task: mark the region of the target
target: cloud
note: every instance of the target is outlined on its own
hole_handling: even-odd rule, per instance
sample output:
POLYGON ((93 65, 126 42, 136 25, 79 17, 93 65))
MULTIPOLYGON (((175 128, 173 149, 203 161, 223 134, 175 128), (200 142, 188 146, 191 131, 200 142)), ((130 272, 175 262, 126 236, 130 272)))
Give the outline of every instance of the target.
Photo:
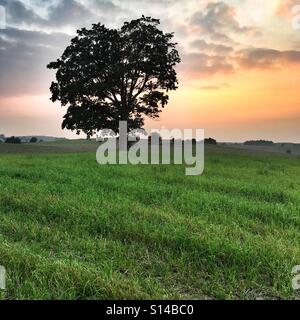
POLYGON ((112 2, 107 0, 93 0, 91 4, 92 7, 96 9, 100 9, 102 13, 117 13, 117 12, 121 11, 119 6, 118 6, 112 2))
POLYGON ((81 25, 85 25, 94 23, 98 22, 96 16, 86 7, 78 2, 74 0, 70 0, 66 1, 62 1, 57 4, 50 7, 48 13, 48 24, 54 26, 73 26, 78 25, 79 20, 81 25))
MULTIPOLYGON (((49 61, 57 60, 70 40, 70 36, 53 30, 70 30, 63 27, 79 28, 96 22, 109 23, 110 26, 120 20, 124 21, 128 20, 139 12, 142 7, 147 11, 150 7, 161 8, 157 16, 165 16, 162 20, 162 29, 170 31, 175 31, 182 57, 182 63, 177 69, 185 78, 210 77, 220 74, 228 74, 246 69, 282 68, 292 64, 299 64, 299 51, 280 51, 269 48, 257 48, 235 42, 237 38, 247 36, 257 29, 251 26, 243 25, 238 21, 236 8, 222 1, 213 2, 208 1, 195 9, 184 12, 184 18, 174 19, 174 13, 180 9, 188 7, 188 1, 170 0, 161 1, 155 0, 150 3, 145 0, 132 0, 126 6, 122 0, 57 0, 53 1, 39 0, 30 1, 30 7, 17 0, 0 0, 0 4, 7 6, 9 22, 20 27, 11 27, 0 32, 0 67, 1 71, 0 88, 2 95, 48 92, 48 87, 52 79, 46 67, 49 61), (36 10, 38 5, 44 10, 36 10)), ((215 90, 221 86, 203 86, 203 90, 215 90)), ((190 8, 195 8, 196 1, 189 1, 190 8)))
POLYGON ((237 19, 237 12, 234 6, 226 4, 223 0, 217 2, 210 2, 191 16, 189 22, 194 34, 194 40, 190 42, 189 51, 186 55, 183 61, 183 66, 182 70, 193 77, 202 76, 211 77, 217 74, 226 74, 236 72, 240 67, 238 59, 237 51, 241 50, 244 46, 240 43, 232 39, 252 35, 258 30, 251 26, 241 25, 237 19))
POLYGON ((17 0, 0 0, 0 4, 6 8, 8 25, 12 27, 41 29, 45 31, 49 31, 61 27, 66 27, 79 28, 100 22, 105 23, 108 21, 113 21, 117 14, 128 12, 108 0, 94 0, 84 3, 74 0, 60 0, 56 1, 36 0, 31 2, 32 8, 22 2, 17 0), (42 18, 37 12, 37 8, 42 8, 45 13, 42 18))
POLYGON ((281 51, 272 49, 262 48, 248 48, 239 51, 235 53, 235 60, 239 65, 240 67, 248 69, 252 69, 278 68, 288 66, 286 65, 300 64, 300 51, 281 51))
POLYGON ((238 33, 246 33, 254 30, 254 27, 245 26, 241 26, 236 17, 236 10, 234 6, 229 5, 222 1, 218 2, 214 2, 208 3, 204 10, 197 11, 191 18, 190 22, 192 26, 197 27, 202 34, 207 34, 221 38, 228 39, 227 32, 238 33))
MULTIPOLYGON (((246 69, 268 69, 287 68, 288 66, 300 64, 300 51, 294 50, 277 50, 270 48, 251 47, 245 43, 236 42, 232 39, 249 39, 248 37, 258 32, 258 29, 254 27, 240 24, 237 19, 237 13, 236 8, 221 1, 217 2, 210 2, 200 10, 193 14, 190 20, 190 25, 193 29, 196 39, 192 40, 189 47, 190 52, 187 52, 183 61, 183 68, 184 72, 192 77, 202 76, 211 77, 221 73, 225 74, 241 72, 246 69)), ((286 1, 279 2, 281 10, 289 8, 296 1, 286 1)), ((203 89, 217 90, 218 86, 204 86, 203 89)))
POLYGON ((70 39, 67 35, 59 33, 48 34, 40 31, 29 31, 10 28, 4 30, 0 30, 0 68, 1 72, 0 83, 0 96, 13 96, 31 94, 47 93, 49 85, 51 81, 52 75, 45 67, 50 61, 55 60, 62 52, 62 48, 66 46, 70 39))
POLYGON ((223 44, 213 43, 211 42, 209 43, 202 39, 197 39, 199 40, 195 40, 191 43, 191 47, 195 49, 199 50, 203 52, 212 53, 222 55, 226 55, 233 51, 233 47, 224 45, 223 44))
POLYGON ((51 33, 47 33, 40 31, 34 31, 24 30, 13 28, 8 28, 0 31, 0 38, 6 40, 6 44, 11 43, 25 44, 29 46, 41 46, 51 48, 56 48, 60 50, 70 42, 71 36, 66 34, 57 32, 51 33))
MULTIPOLYGON (((200 40, 193 44, 195 44, 197 48, 203 48, 197 53, 193 53, 185 54, 183 58, 182 65, 180 70, 185 74, 193 78, 198 77, 212 77, 218 74, 227 74, 241 72, 246 69, 261 69, 259 70, 270 69, 287 68, 293 65, 300 66, 300 51, 293 50, 287 51, 282 51, 273 49, 265 48, 246 47, 242 49, 234 50, 233 48, 223 51, 223 55, 221 54, 222 50, 217 51, 218 45, 212 44, 200 40)), ((204 87, 201 89, 219 89, 214 86, 204 87)))
POLYGON ((22 2, 15 0, 0 0, 0 5, 4 6, 6 10, 6 16, 7 24, 10 26, 16 26, 16 25, 20 26, 25 25, 29 26, 36 25, 42 25, 46 23, 46 21, 37 14, 31 9, 25 6, 22 2))
POLYGON ((210 55, 203 53, 191 53, 189 54, 185 54, 182 58, 182 63, 180 67, 179 65, 179 70, 184 73, 188 76, 193 78, 198 77, 207 77, 212 76, 219 73, 224 74, 232 73, 234 70, 234 66, 229 62, 227 60, 225 56, 210 55))

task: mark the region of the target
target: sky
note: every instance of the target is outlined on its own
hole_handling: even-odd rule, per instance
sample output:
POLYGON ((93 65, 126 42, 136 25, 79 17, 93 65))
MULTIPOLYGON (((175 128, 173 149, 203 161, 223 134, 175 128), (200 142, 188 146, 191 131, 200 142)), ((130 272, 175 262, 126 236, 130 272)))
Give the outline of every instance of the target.
POLYGON ((0 133, 7 135, 52 135, 60 137, 77 138, 76 134, 61 128, 62 118, 67 109, 50 101, 50 84, 55 78, 54 72, 45 68, 48 63, 59 58, 78 29, 100 22, 109 27, 120 27, 125 22, 145 15, 161 19, 161 29, 167 32, 174 32, 182 62, 177 68, 180 88, 170 94, 170 101, 158 121, 146 120, 146 129, 173 128, 204 128, 206 137, 213 137, 220 141, 232 141, 239 142, 251 139, 263 139, 286 142, 300 142, 300 27, 300 5, 300 0, 227 0, 221 1, 197 0, 14 0, 0 0, 0 7, 5 8, 6 23, 4 28, 0 30, 0 133))

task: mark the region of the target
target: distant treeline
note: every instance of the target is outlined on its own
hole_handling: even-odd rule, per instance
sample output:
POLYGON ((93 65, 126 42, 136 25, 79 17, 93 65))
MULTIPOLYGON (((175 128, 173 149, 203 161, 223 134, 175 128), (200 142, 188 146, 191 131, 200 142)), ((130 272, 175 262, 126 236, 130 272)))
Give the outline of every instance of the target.
POLYGON ((5 143, 18 144, 22 143, 21 142, 21 139, 17 137, 14 136, 6 138, 5 143))
POLYGON ((245 142, 244 141, 244 145, 248 145, 249 147, 249 145, 260 146, 273 146, 274 144, 274 142, 265 140, 250 140, 245 142))
MULTIPOLYGON (((12 136, 12 137, 5 138, 5 143, 15 144, 19 144, 23 142, 22 141, 19 137, 12 136)), ((32 137, 29 141, 29 143, 37 143, 38 141, 39 140, 35 137, 32 137)))
MULTIPOLYGON (((217 141, 215 139, 211 138, 208 138, 204 139, 204 141, 205 144, 213 145, 217 145, 217 141)), ((176 140, 175 138, 171 138, 170 140, 171 144, 174 144, 176 140)), ((161 144, 163 140, 161 136, 159 136, 158 139, 160 144, 161 144)), ((148 137, 149 144, 153 138, 151 137, 154 135, 148 137)), ((193 144, 196 144, 196 139, 193 138, 192 141, 193 144)), ((180 139, 179 139, 180 141, 182 140, 180 139)))
POLYGON ((208 138, 204 140, 204 143, 207 144, 213 145, 217 145, 217 141, 214 139, 212 138, 208 138))

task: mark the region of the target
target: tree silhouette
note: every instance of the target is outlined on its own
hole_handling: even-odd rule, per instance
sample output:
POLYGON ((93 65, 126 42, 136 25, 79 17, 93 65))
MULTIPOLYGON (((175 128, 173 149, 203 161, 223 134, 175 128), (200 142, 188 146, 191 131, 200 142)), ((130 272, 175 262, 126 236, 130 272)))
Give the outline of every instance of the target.
POLYGON ((217 141, 215 139, 211 138, 208 138, 204 139, 204 141, 205 144, 217 145, 217 141))
POLYGON ((6 138, 5 143, 18 144, 22 143, 21 142, 21 139, 19 137, 11 136, 13 137, 6 138))
POLYGON ((145 115, 151 118, 158 118, 160 113, 169 100, 168 91, 177 89, 178 80, 174 66, 181 61, 176 46, 172 41, 173 33, 165 33, 158 29, 159 20, 142 16, 142 18, 129 22, 125 22, 121 29, 110 29, 101 24, 94 24, 91 30, 84 28, 77 31, 77 36, 71 40, 71 44, 66 49, 61 58, 47 66, 50 69, 57 69, 56 82, 51 82, 52 102, 60 101, 63 106, 69 106, 61 127, 73 130, 78 134, 82 131, 89 136, 102 129, 111 129, 117 133, 119 120, 127 120, 129 129, 141 128, 144 124, 145 115))

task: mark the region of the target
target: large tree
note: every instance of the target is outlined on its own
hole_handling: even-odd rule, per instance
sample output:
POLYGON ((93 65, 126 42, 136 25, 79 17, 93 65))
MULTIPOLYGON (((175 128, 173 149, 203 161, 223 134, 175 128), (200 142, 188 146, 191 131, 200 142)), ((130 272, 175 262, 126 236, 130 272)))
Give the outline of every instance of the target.
POLYGON ((145 115, 151 118, 158 118, 161 111, 169 101, 168 91, 177 89, 178 81, 174 66, 181 61, 176 47, 176 43, 172 42, 173 33, 165 33, 158 29, 159 20, 144 16, 139 19, 124 23, 121 29, 110 29, 101 24, 94 24, 91 30, 84 28, 77 31, 77 36, 71 40, 71 44, 66 48, 61 58, 49 64, 48 68, 57 70, 56 81, 51 84, 52 102, 59 101, 64 106, 69 106, 61 127, 74 130, 78 133, 82 131, 89 136, 102 129, 107 128, 118 132, 118 125, 120 120, 127 120, 129 129, 141 128, 144 124, 145 115))

